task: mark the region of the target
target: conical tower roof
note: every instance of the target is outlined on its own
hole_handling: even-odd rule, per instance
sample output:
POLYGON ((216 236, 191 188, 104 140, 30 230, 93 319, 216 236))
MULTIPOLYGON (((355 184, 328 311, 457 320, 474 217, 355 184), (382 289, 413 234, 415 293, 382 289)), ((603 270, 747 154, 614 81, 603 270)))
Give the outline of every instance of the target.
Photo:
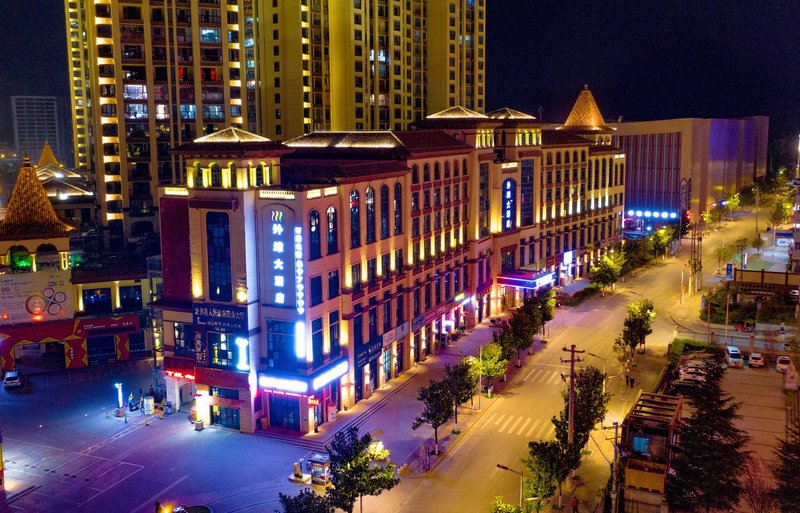
POLYGON ((42 239, 67 237, 74 227, 59 218, 48 198, 47 194, 34 169, 30 164, 30 158, 26 155, 23 160, 23 166, 20 170, 6 210, 5 218, 0 223, 0 240, 42 239))
POLYGON ((614 129, 606 125, 593 96, 587 85, 584 85, 584 88, 579 95, 565 123, 558 129, 568 130, 574 132, 603 132, 610 133, 614 129))
POLYGON ((38 162, 37 167, 44 167, 51 164, 60 165, 55 156, 52 149, 47 141, 45 141, 40 157, 38 162))

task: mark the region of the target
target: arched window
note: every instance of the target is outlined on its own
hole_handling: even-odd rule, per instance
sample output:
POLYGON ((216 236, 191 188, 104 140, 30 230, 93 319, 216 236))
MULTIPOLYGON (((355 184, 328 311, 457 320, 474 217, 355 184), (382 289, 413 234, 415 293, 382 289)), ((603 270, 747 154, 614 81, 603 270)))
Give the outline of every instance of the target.
POLYGON ((381 238, 383 239, 388 238, 390 234, 389 221, 390 217, 389 206, 390 202, 389 197, 389 189, 388 185, 384 185, 381 187, 380 198, 380 224, 381 238))
POLYGON ((220 166, 216 163, 211 165, 211 187, 222 187, 222 171, 220 166))
POLYGON ((313 260, 321 257, 320 220, 320 216, 318 210, 310 210, 308 221, 309 225, 309 259, 313 260))
POLYGON ((430 168, 428 164, 426 163, 423 168, 423 181, 426 182, 430 181, 430 168))
POLYGON ((351 235, 351 248, 355 248, 361 246, 360 239, 360 197, 357 190, 353 189, 350 194, 350 213, 351 235))
POLYGON ((555 157, 555 163, 556 165, 561 164, 561 154, 560 152, 556 152, 555 157))
POLYGON ((412 183, 415 184, 419 183, 419 173, 418 166, 413 164, 412 169, 412 183))
POLYGON ((564 157, 564 163, 568 164, 569 162, 570 164, 570 155, 569 151, 566 151, 564 157))
POLYGON ((338 223, 336 210, 333 206, 329 206, 326 212, 327 218, 327 254, 330 255, 338 252, 338 223))
POLYGON ((198 188, 203 186, 203 171, 200 163, 195 163, 195 167, 194 188, 198 188))
POLYGON ((230 180, 230 184, 234 187, 238 188, 240 186, 239 181, 239 177, 238 177, 234 163, 230 163, 228 168, 229 172, 230 180))
POLYGON ((440 165, 437 161, 434 165, 434 180, 440 180, 441 178, 440 169, 440 165))
POLYGON ((553 164, 552 153, 550 152, 549 151, 546 155, 546 163, 547 165, 551 165, 553 164))
POLYGON ((396 183, 394 189, 394 234, 397 235, 402 234, 403 230, 403 215, 402 192, 402 187, 400 183, 396 183))
POLYGON ((467 159, 463 159, 462 162, 462 172, 463 176, 467 176, 468 174, 468 172, 467 159))
POLYGON ((259 187, 264 185, 264 168, 262 164, 260 164, 256 167, 255 172, 255 186, 259 187))
POLYGON ((578 153, 577 151, 573 151, 573 163, 578 163, 578 153))
POLYGON ((502 224, 503 231, 509 231, 516 228, 516 182, 512 179, 506 179, 503 183, 503 191, 502 224))
POLYGON ((365 192, 366 214, 366 243, 371 243, 376 241, 376 229, 375 225, 376 221, 375 204, 375 192, 372 187, 368 187, 365 192))
POLYGON ((445 179, 449 179, 451 177, 450 164, 447 160, 444 164, 444 177, 445 179))
POLYGON ((453 163, 454 171, 454 177, 459 177, 459 164, 457 160, 456 159, 453 163))

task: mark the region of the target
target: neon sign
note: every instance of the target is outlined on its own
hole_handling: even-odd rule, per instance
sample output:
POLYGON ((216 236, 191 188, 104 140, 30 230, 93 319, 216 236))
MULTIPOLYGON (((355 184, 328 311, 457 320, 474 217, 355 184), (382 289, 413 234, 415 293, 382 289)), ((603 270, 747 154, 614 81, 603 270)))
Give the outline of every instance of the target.
POLYGON ((165 374, 169 377, 173 377, 179 379, 195 380, 195 376, 193 374, 170 370, 165 370, 165 374))
POLYGON ((259 386, 263 388, 272 389, 289 392, 300 393, 305 393, 308 389, 308 384, 304 381, 286 378, 280 378, 272 376, 259 376, 259 386))
POLYGON ((238 349, 238 360, 236 368, 239 370, 249 370, 250 367, 248 363, 248 352, 249 342, 247 338, 242 337, 238 337, 235 339, 235 343, 238 349))
POLYGON ((348 369, 348 361, 345 360, 322 373, 312 380, 312 387, 315 391, 319 389, 336 379, 347 373, 348 369))
POLYGON ((294 247, 296 291, 296 308, 299 315, 303 315, 305 312, 304 287, 303 243, 302 227, 296 226, 294 229, 294 247))
MULTIPOLYGON (((280 240, 274 240, 271 246, 272 260, 273 280, 274 294, 272 299, 275 304, 282 305, 286 303, 285 281, 285 275, 281 273, 286 272, 284 256, 285 250, 284 242, 280 240)), ((273 236, 278 237, 282 236, 284 232, 283 219, 284 215, 283 211, 271 210, 271 232, 273 236)))
POLYGON ((516 189, 514 180, 508 179, 503 182, 503 230, 509 230, 514 229, 516 208, 516 189))

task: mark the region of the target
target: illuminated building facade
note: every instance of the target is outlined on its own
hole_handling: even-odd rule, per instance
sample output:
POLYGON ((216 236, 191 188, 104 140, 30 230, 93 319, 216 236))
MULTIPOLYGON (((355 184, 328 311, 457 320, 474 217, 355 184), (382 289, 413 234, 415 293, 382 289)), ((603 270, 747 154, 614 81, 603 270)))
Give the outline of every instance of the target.
POLYGON ((460 105, 479 111, 484 109, 485 55, 485 0, 412 0, 401 2, 376 2, 365 0, 337 3, 327 0, 284 0, 278 3, 263 2, 262 18, 272 22, 261 29, 258 46, 265 79, 261 90, 264 113, 263 134, 273 139, 285 139, 320 130, 400 130, 429 113, 460 105))
POLYGON ((281 144, 232 127, 198 139, 178 149, 186 164, 186 186, 165 186, 160 189, 164 290, 156 305, 162 320, 168 398, 178 405, 196 400, 198 418, 245 432, 273 428, 310 432, 445 345, 451 333, 516 305, 523 295, 584 273, 589 263, 619 239, 624 159, 611 148, 571 134, 544 130, 535 118, 506 108, 487 115, 457 107, 430 116, 413 131, 317 132, 281 144))
POLYGON ((702 212, 718 207, 728 194, 735 193, 766 175, 767 145, 769 118, 763 115, 736 119, 707 119, 691 118, 636 122, 616 123, 613 141, 627 156, 628 166, 626 177, 626 230, 650 230, 662 223, 665 216, 672 220, 689 210, 696 221, 702 212))
POLYGON ((412 0, 392 3, 355 0, 344 5, 323 0, 231 0, 221 1, 157 0, 65 0, 68 48, 71 80, 71 110, 77 171, 95 176, 101 220, 112 248, 121 249, 134 244, 149 253, 156 249, 158 220, 154 198, 158 184, 185 183, 181 164, 168 150, 226 126, 236 126, 280 141, 318 130, 404 129, 427 113, 460 104, 479 111, 484 109, 485 55, 485 0, 412 0))
POLYGON ((141 329, 144 303, 152 299, 144 267, 94 269, 82 266, 81 254, 70 249, 70 238, 76 227, 58 216, 35 169, 26 158, 17 178, 5 217, 0 223, 0 370, 5 371, 13 369, 22 351, 27 351, 26 355, 48 353, 63 357, 65 369, 77 369, 94 364, 151 356, 150 343, 141 329))
POLYGON ((251 0, 197 2, 185 0, 119 2, 110 0, 65 0, 70 70, 73 132, 77 169, 94 177, 101 221, 112 249, 139 248, 145 253, 158 252, 158 216, 155 203, 156 189, 159 183, 180 183, 184 180, 170 150, 178 144, 231 125, 256 127, 254 47, 254 14, 251 0))

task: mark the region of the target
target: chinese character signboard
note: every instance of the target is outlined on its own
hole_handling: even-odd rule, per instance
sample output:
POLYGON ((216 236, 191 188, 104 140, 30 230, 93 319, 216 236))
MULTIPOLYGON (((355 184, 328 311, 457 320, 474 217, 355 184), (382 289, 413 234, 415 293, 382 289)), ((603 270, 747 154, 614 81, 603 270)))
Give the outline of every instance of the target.
POLYGON ((300 314, 305 313, 304 286, 303 249, 302 227, 294 225, 294 212, 283 205, 271 205, 266 208, 266 270, 267 278, 265 286, 266 290, 264 301, 268 306, 291 308, 295 306, 300 314))
POLYGON ((193 323, 198 326, 204 326, 215 331, 220 331, 244 333, 248 332, 247 308, 243 307, 219 304, 193 303, 193 323))

